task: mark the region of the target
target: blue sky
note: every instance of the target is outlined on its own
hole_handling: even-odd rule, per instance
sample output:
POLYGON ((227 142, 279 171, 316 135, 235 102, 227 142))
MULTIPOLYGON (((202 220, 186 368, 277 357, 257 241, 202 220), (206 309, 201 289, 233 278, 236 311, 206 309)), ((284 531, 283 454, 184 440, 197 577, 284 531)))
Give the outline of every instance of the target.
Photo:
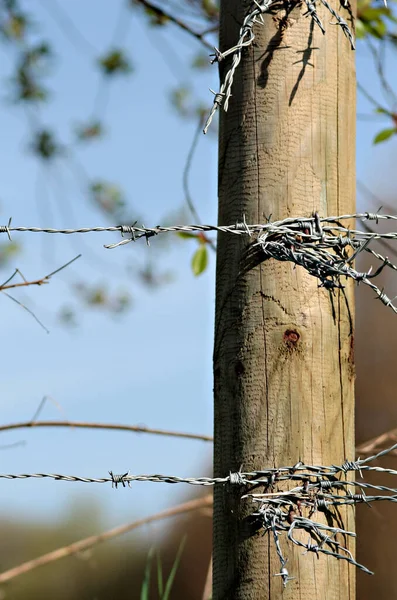
MULTIPOLYGON (((28 305, 50 330, 48 336, 25 311, 5 297, 1 297, 2 367, 1 422, 6 423, 32 418, 43 396, 50 395, 63 408, 61 413, 49 401, 39 417, 136 424, 208 434, 212 433, 212 346, 214 298, 214 259, 205 274, 195 279, 189 267, 194 245, 179 241, 158 258, 164 268, 174 270, 175 280, 156 291, 145 289, 125 268, 153 249, 131 245, 111 251, 103 249, 103 244, 117 240, 117 234, 94 234, 72 241, 67 236, 14 235, 25 250, 2 272, 3 280, 17 266, 28 279, 40 277, 73 257, 79 249, 84 255, 73 267, 57 275, 48 286, 27 289, 15 296, 28 305), (134 307, 128 314, 116 318, 95 310, 80 310, 78 329, 67 329, 56 320, 59 307, 70 302, 70 285, 78 277, 93 283, 107 282, 113 290, 128 290, 134 297, 134 307)), ((135 12, 125 12, 132 21, 125 42, 134 65, 133 76, 116 80, 111 86, 105 121, 108 134, 104 140, 77 151, 89 175, 119 182, 134 210, 147 219, 146 225, 155 225, 183 204, 182 173, 196 123, 182 120, 169 105, 169 90, 181 83, 190 83, 198 97, 209 104, 213 101, 208 89, 217 87, 217 69, 194 74, 188 66, 198 46, 172 26, 153 44, 155 34, 135 12)), ((26 444, 0 451, 1 473, 50 472, 98 477, 107 476, 107 471, 198 476, 211 472, 211 449, 207 443, 130 434, 80 430, 42 429, 3 433, 1 445, 23 440, 26 444)), ((107 221, 82 193, 80 185, 62 162, 46 175, 28 151, 29 130, 23 109, 7 104, 6 89, 0 115, 2 170, 0 190, 0 220, 5 223, 11 215, 15 225, 78 226, 106 225, 107 221)), ((103 506, 105 526, 112 526, 161 509, 186 497, 188 490, 182 486, 136 483, 132 489, 113 491, 111 487, 38 480, 0 482, 0 507, 11 518, 56 519, 70 503, 87 498, 103 506)), ((48 84, 53 94, 41 113, 43 123, 57 128, 64 143, 72 140, 70 124, 82 122, 91 114, 100 75, 93 67, 96 55, 70 43, 44 8, 46 3, 35 0, 28 4, 37 16, 38 32, 53 42, 58 54, 48 84)), ((357 177, 391 202, 397 138, 374 148, 372 138, 386 123, 359 120, 357 132, 357 177)), ((216 137, 201 137, 190 178, 195 201, 203 222, 216 222, 216 137)), ((69 0, 66 10, 99 54, 111 43, 120 1, 95 3, 95 20, 92 16, 94 3, 69 0)), ((381 99, 369 52, 360 44, 357 53, 357 69, 360 82, 381 99)), ((11 76, 12 54, 0 45, 0 79, 11 76)), ((370 106, 358 95, 358 113, 370 113, 370 106)), ((389 56, 387 73, 395 72, 396 54, 389 56)))
MULTIPOLYGON (((2 336, 8 345, 2 361, 3 392, 0 398, 2 422, 31 419, 43 396, 50 395, 62 408, 62 413, 49 401, 39 417, 119 422, 210 434, 212 429, 212 340, 214 260, 203 277, 194 278, 189 265, 195 245, 181 241, 165 251, 160 264, 174 272, 175 280, 157 290, 146 289, 124 268, 154 250, 139 245, 104 251, 103 244, 119 240, 116 234, 86 235, 83 242, 64 237, 13 236, 24 245, 24 251, 4 272, 4 278, 17 266, 27 278, 37 278, 59 266, 81 251, 83 256, 76 265, 54 277, 50 285, 16 294, 51 329, 48 336, 24 310, 2 296, 2 336), (130 291, 135 304, 129 314, 114 318, 100 311, 80 309, 78 329, 69 329, 57 323, 57 309, 70 302, 70 284, 78 277, 93 283, 108 283, 113 291, 130 291), (96 265, 85 258, 88 248, 95 255, 96 265)), ((211 102, 208 86, 216 86, 216 70, 193 76, 188 66, 195 46, 173 29, 168 41, 182 57, 177 66, 187 64, 178 81, 151 42, 154 33, 136 13, 126 12, 132 22, 125 42, 135 70, 131 77, 118 79, 110 87, 109 103, 105 118, 108 134, 103 142, 87 146, 78 153, 89 175, 119 183, 132 207, 154 225, 183 203, 182 172, 196 124, 182 121, 170 107, 169 94, 172 87, 189 82, 200 90, 201 96, 211 102)), ((212 449, 205 443, 122 433, 45 429, 3 433, 1 445, 23 440, 26 444, 1 451, 2 472, 54 472, 106 476, 108 471, 191 475, 209 473, 212 449)), ((108 224, 101 212, 95 209, 63 164, 46 174, 28 152, 29 130, 22 108, 6 106, 0 112, 0 149, 3 159, 0 212, 5 222, 11 215, 15 224, 44 224, 57 227, 108 224)), ((110 486, 65 485, 58 481, 1 481, 1 508, 12 518, 49 518, 58 516, 70 502, 89 497, 103 504, 106 524, 113 525, 162 508, 186 495, 186 488, 156 484, 138 484, 131 490, 112 490, 110 486)), ((100 76, 94 66, 95 54, 85 56, 62 35, 38 1, 31 5, 45 38, 53 42, 58 53, 48 85, 53 94, 41 113, 42 123, 56 128, 64 142, 71 141, 71 124, 86 121, 91 114, 100 76)), ((201 137, 190 179, 196 202, 203 221, 216 221, 216 146, 214 137, 201 137)), ((96 4, 96 19, 92 19, 92 3, 69 2, 67 11, 100 54, 110 45, 120 2, 96 4)), ((12 56, 0 46, 1 57, 0 78, 9 76, 12 56)))

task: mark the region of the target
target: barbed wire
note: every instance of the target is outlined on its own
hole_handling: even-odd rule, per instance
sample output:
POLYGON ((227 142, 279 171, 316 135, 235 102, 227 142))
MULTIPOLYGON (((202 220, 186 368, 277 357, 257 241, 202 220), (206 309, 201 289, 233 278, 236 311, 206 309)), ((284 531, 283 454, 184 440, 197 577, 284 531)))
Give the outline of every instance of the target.
POLYGON ((244 216, 242 222, 231 225, 188 225, 158 226, 150 228, 136 224, 101 227, 86 227, 74 229, 63 229, 17 226, 11 226, 11 219, 7 225, 0 226, 0 233, 6 233, 10 240, 12 232, 24 232, 68 235, 101 232, 119 232, 123 236, 129 236, 116 243, 106 244, 104 248, 111 249, 125 245, 143 238, 150 244, 150 238, 164 233, 175 232, 206 232, 211 231, 239 235, 256 236, 244 254, 240 270, 241 274, 270 258, 283 262, 288 261, 300 266, 319 280, 321 286, 331 293, 336 289, 343 289, 341 277, 353 279, 357 284, 362 283, 371 288, 382 303, 397 313, 397 308, 385 292, 372 281, 387 267, 397 271, 396 266, 387 258, 371 248, 370 244, 377 240, 397 240, 397 232, 376 232, 367 227, 364 232, 341 224, 345 220, 373 221, 377 224, 381 221, 397 221, 397 216, 367 212, 347 215, 322 217, 315 213, 309 217, 291 217, 276 221, 259 224, 247 224, 244 216), (367 252, 380 263, 374 271, 360 272, 353 267, 354 259, 362 252, 367 252))
POLYGON ((59 481, 63 481, 101 484, 111 482, 113 486, 117 488, 120 483, 124 487, 134 481, 145 482, 155 482, 175 484, 178 483, 184 483, 193 485, 212 486, 218 483, 227 483, 230 477, 220 478, 199 477, 197 478, 186 478, 174 476, 162 475, 130 475, 128 471, 124 474, 115 474, 109 470, 110 477, 98 478, 83 477, 74 475, 68 475, 49 473, 19 474, 0 474, 0 479, 11 479, 9 480, 34 478, 39 479, 47 478, 59 481))
POLYGON ((255 531, 261 529, 272 534, 281 567, 276 575, 282 578, 284 586, 292 579, 286 567, 287 560, 282 553, 279 536, 285 534, 288 541, 318 555, 323 554, 337 559, 346 561, 367 573, 373 574, 368 568, 358 563, 340 538, 356 537, 355 533, 345 529, 337 512, 337 507, 384 501, 397 502, 397 488, 383 485, 376 485, 360 480, 347 479, 347 473, 357 472, 362 480, 364 472, 377 472, 397 476, 397 470, 371 465, 370 463, 392 452, 397 448, 397 443, 390 447, 364 459, 346 460, 340 465, 308 465, 301 461, 291 466, 269 468, 246 472, 232 472, 223 477, 181 477, 170 475, 131 475, 128 471, 122 474, 116 474, 109 470, 109 477, 96 478, 47 473, 21 474, 0 474, 0 478, 7 479, 48 478, 71 482, 94 483, 111 483, 112 487, 131 487, 131 482, 181 483, 203 486, 213 486, 217 485, 237 487, 241 489, 241 501, 249 500, 255 509, 250 516, 251 522, 255 524, 255 531), (309 537, 307 543, 294 537, 295 530, 301 530, 308 533, 309 537), (326 518, 326 523, 314 520, 314 516, 322 512, 326 518), (282 489, 284 482, 295 482, 293 487, 282 489), (386 492, 382 494, 367 495, 366 490, 386 492), (359 493, 351 493, 351 487, 359 490, 359 493), (264 488, 258 493, 257 488, 264 488))
MULTIPOLYGON (((214 96, 213 105, 202 132, 206 134, 219 107, 223 107, 224 111, 227 112, 236 70, 241 60, 242 53, 243 49, 250 46, 255 39, 254 27, 257 23, 264 25, 263 14, 269 12, 272 7, 276 8, 279 4, 278 0, 253 0, 248 10, 242 25, 239 31, 239 38, 236 45, 222 52, 215 46, 213 57, 211 63, 218 63, 222 61, 230 55, 232 55, 232 62, 224 77, 218 92, 210 89, 214 96)), ((353 36, 348 24, 330 5, 326 0, 320 1, 336 20, 335 24, 340 26, 345 35, 349 40, 352 50, 356 49, 353 36)), ((323 34, 325 34, 325 30, 317 13, 316 1, 305 0, 306 6, 308 10, 306 14, 310 14, 313 21, 319 27, 323 34)), ((345 8, 349 6, 347 0, 344 4, 345 8)))
POLYGON ((247 224, 244 217, 241 222, 229 225, 220 225, 198 224, 162 226, 158 225, 154 227, 136 226, 137 221, 132 225, 103 226, 72 228, 56 228, 13 226, 10 218, 8 225, 0 225, 0 233, 6 234, 11 242, 11 232, 22 232, 71 235, 78 234, 113 232, 120 232, 123 236, 129 233, 132 237, 113 244, 104 245, 105 248, 112 249, 144 238, 148 239, 163 233, 188 232, 205 232, 209 231, 251 236, 256 233, 287 233, 296 234, 298 229, 300 237, 307 238, 313 236, 315 240, 321 239, 322 232, 329 233, 336 231, 348 235, 360 236, 361 239, 397 239, 397 232, 386 233, 376 232, 365 232, 342 226, 339 221, 348 220, 371 220, 376 222, 383 221, 397 221, 397 215, 392 215, 377 213, 364 212, 337 216, 321 217, 316 213, 308 217, 290 217, 275 221, 269 219, 266 223, 252 224, 247 224), (321 231, 315 231, 321 223, 321 231), (306 233, 305 229, 310 229, 306 233))

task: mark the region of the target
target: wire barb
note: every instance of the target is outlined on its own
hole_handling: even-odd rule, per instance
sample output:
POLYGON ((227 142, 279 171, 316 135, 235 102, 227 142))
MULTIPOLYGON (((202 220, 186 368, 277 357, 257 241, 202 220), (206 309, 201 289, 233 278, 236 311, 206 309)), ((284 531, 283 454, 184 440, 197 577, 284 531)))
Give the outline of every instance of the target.
POLYGON ((372 281, 387 267, 397 272, 397 267, 389 259, 371 249, 371 243, 377 240, 397 240, 397 232, 380 233, 380 232, 355 230, 343 225, 343 221, 355 219, 364 222, 371 219, 377 223, 384 221, 397 221, 397 216, 366 212, 348 215, 321 217, 316 213, 308 217, 291 217, 276 221, 268 221, 262 224, 248 224, 244 215, 241 221, 231 225, 186 225, 158 226, 149 228, 135 224, 104 227, 90 227, 74 229, 62 229, 31 227, 11 227, 11 219, 6 226, 0 226, 0 233, 5 233, 10 237, 10 232, 25 232, 55 234, 84 234, 94 232, 119 232, 123 239, 118 242, 104 245, 109 250, 144 238, 149 246, 150 239, 163 233, 176 232, 206 232, 213 231, 236 235, 257 236, 248 246, 242 262, 240 274, 244 273, 262 262, 271 258, 282 262, 288 261, 304 268, 309 274, 318 279, 319 285, 331 293, 337 289, 344 290, 341 278, 353 279, 357 284, 362 283, 371 288, 382 303, 397 313, 397 309, 393 300, 372 281), (360 272, 355 269, 353 263, 359 254, 367 251, 381 263, 375 271, 360 272))
POLYGON ((115 474, 111 471, 109 471, 109 474, 111 478, 112 484, 112 489, 114 486, 117 490, 117 488, 120 483, 124 487, 126 487, 126 482, 128 486, 128 487, 132 487, 130 481, 125 478, 129 476, 129 471, 121 475, 117 475, 115 474))
POLYGON ((336 521, 329 508, 367 503, 369 507, 374 501, 389 501, 397 504, 397 488, 367 483, 361 479, 364 471, 372 471, 397 476, 396 470, 370 465, 373 461, 397 449, 397 443, 390 447, 364 459, 346 460, 340 465, 308 465, 301 461, 293 465, 248 472, 230 472, 226 477, 191 477, 187 478, 165 475, 132 475, 127 471, 121 475, 109 471, 110 478, 90 478, 78 476, 45 473, 25 474, 0 474, 1 479, 53 478, 57 481, 92 483, 110 483, 116 489, 120 484, 124 487, 130 487, 131 481, 137 481, 174 484, 183 483, 192 485, 209 486, 231 484, 231 488, 224 487, 231 493, 236 493, 237 485, 245 488, 241 490, 240 501, 249 500, 254 507, 251 515, 264 531, 271 533, 280 563, 280 571, 273 576, 281 577, 284 588, 294 577, 290 575, 286 566, 288 560, 283 554, 279 538, 284 534, 291 543, 302 548, 305 554, 311 552, 318 556, 322 554, 340 560, 344 560, 371 575, 371 570, 356 561, 350 551, 338 540, 337 535, 342 535, 344 539, 357 536, 355 533, 344 529, 340 520, 336 521), (326 524, 312 519, 319 512, 325 512, 327 516, 326 524), (361 476, 360 480, 356 481, 345 478, 348 472, 358 472, 361 476), (294 536, 297 529, 308 533, 308 542, 294 536), (369 495, 367 490, 379 491, 383 494, 369 495), (257 494, 258 487, 263 487, 265 491, 257 494), (277 491, 272 490, 277 481, 277 491), (352 493, 352 486, 359 491, 352 493))
MULTIPOLYGON (((211 64, 218 63, 225 60, 229 55, 232 55, 232 61, 230 66, 226 72, 218 92, 211 91, 214 95, 213 105, 204 126, 203 133, 207 133, 216 112, 221 107, 227 112, 232 90, 235 73, 240 63, 243 49, 252 45, 255 39, 254 27, 257 23, 264 25, 263 14, 268 11, 276 4, 277 0, 253 0, 248 9, 244 20, 239 31, 239 38, 235 45, 222 52, 216 46, 212 55, 211 53, 211 64)), ((349 41, 352 49, 355 50, 355 44, 352 32, 348 24, 330 5, 326 0, 321 0, 322 3, 336 20, 335 24, 340 26, 343 32, 349 41)), ((325 35, 325 30, 321 21, 317 13, 316 4, 316 0, 304 0, 308 11, 304 14, 309 14, 313 20, 325 35)), ((346 0, 345 9, 348 3, 346 0)))

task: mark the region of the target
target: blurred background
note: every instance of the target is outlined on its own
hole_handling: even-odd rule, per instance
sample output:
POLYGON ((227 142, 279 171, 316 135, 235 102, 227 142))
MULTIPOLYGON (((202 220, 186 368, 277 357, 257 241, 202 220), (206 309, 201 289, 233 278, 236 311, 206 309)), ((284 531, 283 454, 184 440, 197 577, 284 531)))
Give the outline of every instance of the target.
MULTIPOLYGON (((217 89, 217 69, 208 65, 209 49, 163 14, 173 15, 197 32, 209 31, 204 40, 216 44, 217 2, 193 0, 157 2, 157 12, 146 2, 75 0, 0 0, 0 151, 2 158, 0 186, 0 223, 5 225, 11 216, 14 225, 57 227, 103 226, 136 222, 150 226, 190 222, 216 223, 217 169, 216 124, 207 136, 200 135, 203 117, 213 100, 208 88, 217 89)), ((34 419, 120 423, 212 435, 212 357, 215 259, 210 237, 165 235, 152 240, 149 249, 143 241, 106 251, 102 245, 119 241, 118 233, 99 233, 77 236, 14 233, 11 242, 4 235, 0 240, 0 265, 2 282, 19 269, 12 282, 39 280, 81 253, 82 257, 39 287, 20 287, 1 294, 2 382, 0 426, 34 419)), ((0 598, 140 598, 150 563, 153 575, 160 563, 166 579, 180 554, 172 597, 201 599, 211 559, 211 513, 206 508, 187 515, 145 525, 140 529, 0 584, 0 598)), ((0 572, 62 546, 206 494, 188 486, 137 483, 127 488, 30 479, 0 482, 0 572)), ((0 430, 1 473, 58 473, 107 478, 108 471, 196 476, 212 474, 212 448, 209 442, 124 432, 66 428, 0 430)), ((359 5, 357 72, 359 81, 357 139, 358 210, 397 212, 394 163, 397 159, 396 113, 397 109, 397 54, 393 8, 382 10, 367 2, 359 5)), ((357 287, 357 443, 362 443, 397 426, 397 404, 394 397, 397 324, 395 315, 374 299, 369 289, 357 287)), ((358 598, 389 598, 397 593, 397 581, 390 567, 394 561, 397 517, 394 506, 372 508, 358 506, 358 560, 377 573, 373 578, 358 573, 358 598)), ((386 272, 382 280, 391 298, 397 294, 397 279, 386 272)), ((151 597, 157 597, 153 581, 151 597)), ((393 457, 383 462, 393 466, 393 457)))

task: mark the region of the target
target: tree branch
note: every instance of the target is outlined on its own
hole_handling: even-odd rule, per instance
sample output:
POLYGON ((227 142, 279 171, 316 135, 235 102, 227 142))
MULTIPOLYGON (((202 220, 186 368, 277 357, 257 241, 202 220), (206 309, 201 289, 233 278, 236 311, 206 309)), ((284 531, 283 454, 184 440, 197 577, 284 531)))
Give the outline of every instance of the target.
POLYGON ((146 8, 154 12, 158 16, 166 19, 178 26, 179 28, 188 33, 199 41, 208 49, 212 51, 214 49, 212 45, 204 39, 204 36, 209 33, 208 30, 201 33, 195 31, 188 25, 170 13, 165 11, 147 0, 135 0, 136 3, 142 5, 146 8))
POLYGON ((15 269, 14 273, 2 284, 0 284, 0 291, 8 290, 13 288, 30 286, 35 285, 41 285, 49 283, 51 277, 67 267, 81 257, 81 253, 54 271, 39 279, 31 281, 27 281, 19 269, 15 269), (17 283, 9 283, 18 273, 24 281, 17 283))
MULTIPOLYGON (((0 292, 1 292, 28 312, 45 331, 48 333, 50 332, 38 318, 33 311, 23 304, 18 300, 5 291, 13 288, 30 286, 35 285, 42 285, 48 283, 51 277, 70 265, 79 258, 81 257, 81 253, 54 271, 39 279, 31 281, 27 281, 19 269, 15 269, 14 273, 5 281, 0 286, 0 292), (10 283, 18 273, 24 282, 18 283, 10 283)), ((4 229, 11 241, 10 231, 9 228, 11 224, 11 219, 9 219, 8 225, 4 229)))
POLYGON ((203 593, 202 600, 211 600, 212 596, 212 583, 213 565, 212 554, 211 556, 208 569, 207 574, 205 585, 203 593))
POLYGON ((159 435, 212 442, 214 438, 205 435, 159 429, 150 428, 143 426, 138 426, 119 424, 100 423, 94 422, 71 421, 45 420, 41 421, 29 421, 0 425, 0 432, 23 428, 46 427, 61 427, 82 428, 93 429, 114 430, 159 435))
MULTIPOLYGON (((356 447, 356 456, 370 456, 378 452, 383 448, 385 448, 392 442, 393 444, 397 442, 397 429, 393 429, 367 441, 363 443, 356 447)), ((390 453, 396 455, 397 453, 395 450, 390 453)))
POLYGON ((205 507, 212 506, 213 501, 211 494, 201 498, 187 502, 145 518, 120 526, 114 528, 98 535, 91 536, 78 541, 45 554, 35 559, 23 563, 0 574, 0 584, 8 581, 22 574, 33 570, 36 568, 88 549, 99 543, 103 542, 138 528, 143 525, 193 511, 205 507))

